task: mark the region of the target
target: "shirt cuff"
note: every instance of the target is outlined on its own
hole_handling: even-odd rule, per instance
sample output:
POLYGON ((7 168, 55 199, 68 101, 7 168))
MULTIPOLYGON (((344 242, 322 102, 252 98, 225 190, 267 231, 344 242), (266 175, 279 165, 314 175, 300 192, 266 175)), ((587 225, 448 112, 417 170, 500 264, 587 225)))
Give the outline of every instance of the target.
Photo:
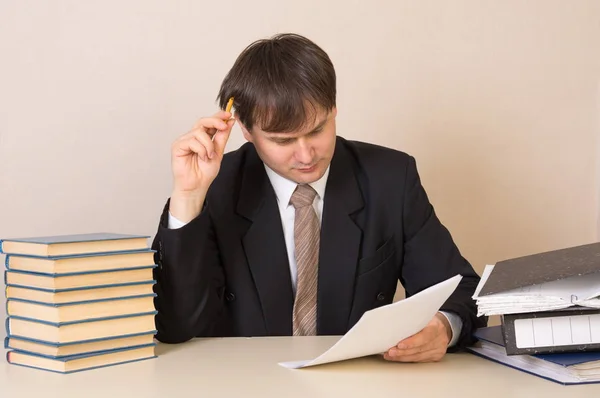
POLYGON ((177 229, 182 227, 186 225, 188 223, 183 222, 172 216, 170 212, 169 211, 168 220, 168 228, 171 229, 177 229))
POLYGON ((451 347, 455 345, 460 335, 462 328, 462 320, 457 314, 448 312, 440 311, 440 313, 444 315, 447 319, 450 325, 452 333, 452 337, 449 343, 448 347, 451 347))

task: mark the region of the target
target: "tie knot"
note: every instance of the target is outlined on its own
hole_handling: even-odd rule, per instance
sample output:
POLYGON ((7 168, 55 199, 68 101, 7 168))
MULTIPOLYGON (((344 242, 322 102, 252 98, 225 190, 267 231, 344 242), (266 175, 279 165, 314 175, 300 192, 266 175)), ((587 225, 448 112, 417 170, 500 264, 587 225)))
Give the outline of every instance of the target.
POLYGON ((296 209, 299 208, 308 206, 312 204, 317 193, 311 186, 306 184, 307 185, 298 185, 295 190, 291 197, 290 202, 296 209))

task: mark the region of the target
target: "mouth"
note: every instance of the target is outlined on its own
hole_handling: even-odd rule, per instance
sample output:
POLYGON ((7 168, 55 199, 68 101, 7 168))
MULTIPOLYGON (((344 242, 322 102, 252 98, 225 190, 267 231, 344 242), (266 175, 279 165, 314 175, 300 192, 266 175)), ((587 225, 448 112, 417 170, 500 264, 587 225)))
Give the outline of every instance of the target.
POLYGON ((308 173, 312 172, 316 169, 317 165, 316 162, 315 164, 309 167, 296 168, 296 170, 302 173, 308 173))

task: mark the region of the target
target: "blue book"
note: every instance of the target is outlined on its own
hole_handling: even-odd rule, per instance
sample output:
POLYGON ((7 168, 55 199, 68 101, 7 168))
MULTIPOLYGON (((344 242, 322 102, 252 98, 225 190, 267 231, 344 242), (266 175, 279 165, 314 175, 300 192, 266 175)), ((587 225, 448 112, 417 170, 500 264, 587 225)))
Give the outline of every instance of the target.
POLYGON ((49 322, 15 316, 7 317, 6 322, 6 332, 7 336, 20 338, 26 340, 45 343, 53 345, 99 341, 110 338, 130 336, 153 332, 156 328, 154 319, 157 311, 149 311, 149 312, 89 320, 69 322, 49 322))
POLYGON ((25 319, 33 319, 58 324, 109 318, 113 317, 138 314, 143 313, 149 313, 155 311, 154 302, 155 293, 150 295, 132 298, 125 298, 121 297, 110 299, 93 300, 83 303, 67 303, 55 304, 37 303, 15 299, 10 299, 6 301, 6 314, 10 317, 19 317, 25 319))
POLYGON ((6 255, 5 264, 6 269, 29 272, 48 274, 64 274, 80 272, 107 271, 143 267, 155 264, 154 257, 155 250, 145 249, 142 250, 136 250, 116 252, 110 252, 95 254, 85 254, 41 257, 25 255, 6 255))
POLYGON ((11 364, 60 373, 71 373, 134 362, 149 359, 156 358, 155 349, 156 344, 152 343, 141 347, 129 347, 118 350, 113 350, 90 354, 84 354, 58 358, 51 358, 21 351, 9 351, 7 354, 7 361, 11 364))
POLYGON ((43 257, 60 256, 82 254, 93 254, 147 249, 149 236, 143 235, 132 235, 113 233, 89 233, 87 234, 64 235, 35 237, 4 239, 0 240, 0 253, 19 255, 25 255, 43 257))
POLYGON ((600 383, 600 352, 594 351, 574 353, 566 353, 523 355, 507 355, 505 349, 501 326, 492 326, 478 329, 474 334, 480 341, 475 345, 467 348, 471 353, 518 370, 565 385, 600 383))
POLYGON ((148 280, 148 281, 120 284, 112 286, 90 287, 59 289, 46 289, 27 287, 12 286, 10 285, 5 288, 5 295, 7 300, 17 300, 34 303, 55 305, 83 303, 119 298, 127 298, 142 297, 151 295, 155 295, 154 290, 155 280, 148 280))
POLYGON ((39 289, 52 290, 79 289, 87 287, 105 287, 146 282, 153 280, 153 269, 158 265, 154 265, 120 270, 81 272, 58 274, 47 274, 10 270, 5 270, 5 285, 39 289))
POLYGON ((129 347, 141 347, 154 343, 154 337, 156 330, 148 332, 134 335, 112 337, 90 342, 73 342, 61 344, 54 344, 46 342, 27 339, 15 336, 7 336, 5 339, 5 349, 30 353, 36 355, 51 358, 62 358, 76 355, 87 354, 94 354, 104 352, 117 350, 129 347))

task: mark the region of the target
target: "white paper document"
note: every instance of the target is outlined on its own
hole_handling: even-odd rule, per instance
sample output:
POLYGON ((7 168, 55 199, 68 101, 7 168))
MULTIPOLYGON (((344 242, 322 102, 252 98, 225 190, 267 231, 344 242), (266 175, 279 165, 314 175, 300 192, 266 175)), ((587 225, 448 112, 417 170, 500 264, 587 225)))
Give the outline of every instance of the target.
POLYGON ((302 368, 382 353, 396 345, 402 340, 415 334, 424 328, 432 319, 440 308, 454 291, 462 278, 459 274, 449 279, 424 290, 415 295, 403 300, 365 312, 358 322, 331 348, 316 358, 307 360, 278 363, 282 366, 292 369, 302 368))
POLYGON ((494 265, 486 265, 479 284, 472 298, 476 300, 478 311, 478 316, 485 315, 489 316, 516 313, 536 312, 563 309, 576 305, 594 308, 600 308, 600 272, 583 275, 576 275, 563 279, 519 288, 479 297, 480 292, 494 269, 494 265))

